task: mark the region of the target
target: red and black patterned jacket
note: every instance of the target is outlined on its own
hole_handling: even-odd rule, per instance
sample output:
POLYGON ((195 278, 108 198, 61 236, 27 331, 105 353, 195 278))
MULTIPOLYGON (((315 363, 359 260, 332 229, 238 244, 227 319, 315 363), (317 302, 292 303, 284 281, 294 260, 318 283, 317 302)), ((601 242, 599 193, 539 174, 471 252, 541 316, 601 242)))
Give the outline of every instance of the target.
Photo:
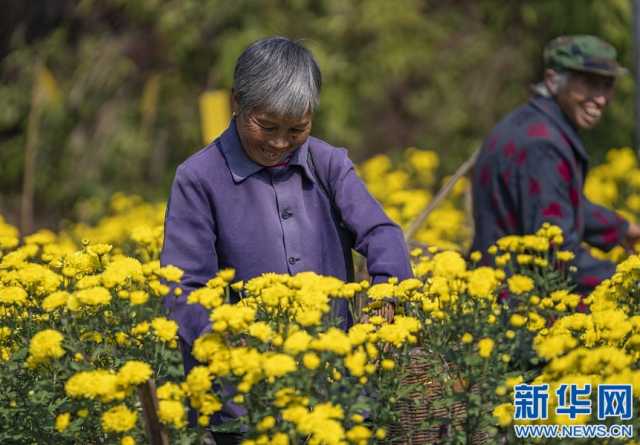
POLYGON ((574 264, 578 270, 574 277, 580 292, 586 293, 604 279, 612 275, 615 268, 613 263, 596 259, 582 246, 583 242, 607 251, 623 240, 629 224, 615 212, 590 202, 583 194, 584 182, 588 167, 588 156, 577 132, 553 99, 536 96, 504 118, 492 131, 482 147, 473 175, 473 190, 475 233, 473 250, 484 251, 499 238, 511 234, 527 234, 535 232, 546 221, 563 228, 565 242, 563 248, 575 252, 574 264))

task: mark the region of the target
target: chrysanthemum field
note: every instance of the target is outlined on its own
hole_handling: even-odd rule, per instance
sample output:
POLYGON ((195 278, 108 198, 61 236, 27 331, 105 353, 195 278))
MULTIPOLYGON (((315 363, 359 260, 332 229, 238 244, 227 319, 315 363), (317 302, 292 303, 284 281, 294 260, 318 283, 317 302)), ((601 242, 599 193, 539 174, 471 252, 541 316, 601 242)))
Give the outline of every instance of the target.
MULTIPOLYGON (((185 378, 177 338, 177 325, 166 317, 161 301, 183 273, 173 266, 160 267, 164 203, 148 203, 133 195, 113 195, 108 213, 93 226, 74 224, 59 233, 43 230, 25 237, 0 218, 0 444, 149 444, 149 413, 143 412, 141 394, 152 389, 157 398, 157 415, 169 444, 198 444, 204 428, 223 403, 231 401, 246 408, 246 416, 225 427, 246 430, 245 445, 415 443, 417 437, 431 437, 431 443, 518 443, 513 430, 513 386, 522 382, 550 384, 549 424, 614 422, 581 415, 574 419, 554 413, 556 387, 563 383, 633 383, 635 407, 640 393, 640 257, 618 248, 609 253, 595 252, 618 262, 617 273, 584 299, 571 291, 572 254, 561 250, 563 235, 557 227, 545 224, 537 233, 500 239, 488 252, 465 253, 472 233, 466 190, 469 186, 463 179, 418 232, 411 251, 415 278, 370 286, 364 275, 354 284, 305 272, 295 276, 267 274, 243 283, 234 280, 234 270, 222 270, 188 299, 211 310, 212 331, 197 340, 192 351, 200 363, 185 378), (346 299, 359 322, 345 333, 329 315, 332 299, 346 299), (391 297, 396 303, 396 318, 389 324, 374 311, 391 297), (496 269, 479 265, 482 256, 496 256, 496 269), (197 409, 196 427, 188 427, 188 406, 197 409), (211 381, 236 388, 236 392, 215 392, 211 381), (245 295, 239 304, 228 304, 231 290, 245 295)), ((381 154, 358 166, 360 174, 394 220, 405 228, 427 205, 439 184, 437 154, 410 148, 395 160, 381 154)), ((640 209, 640 170, 630 149, 611 150, 608 162, 592 169, 585 191, 596 202, 615 208, 631 220, 640 209)), ((625 443, 616 439, 593 439, 593 443, 625 443)), ((626 423, 640 427, 635 417, 626 423)), ((547 443, 570 443, 556 438, 547 443)))

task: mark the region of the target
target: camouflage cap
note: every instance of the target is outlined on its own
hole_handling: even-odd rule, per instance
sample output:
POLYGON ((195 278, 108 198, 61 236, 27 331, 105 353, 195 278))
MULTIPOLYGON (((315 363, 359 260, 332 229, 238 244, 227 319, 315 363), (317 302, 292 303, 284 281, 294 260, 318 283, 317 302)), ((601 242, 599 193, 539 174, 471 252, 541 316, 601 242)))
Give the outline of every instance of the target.
POLYGON ((559 69, 568 69, 594 73, 607 76, 616 76, 627 73, 626 69, 620 66, 616 60, 617 54, 616 50, 613 46, 597 37, 589 35, 575 35, 571 36, 560 36, 550 41, 544 48, 544 59, 545 67, 559 69))

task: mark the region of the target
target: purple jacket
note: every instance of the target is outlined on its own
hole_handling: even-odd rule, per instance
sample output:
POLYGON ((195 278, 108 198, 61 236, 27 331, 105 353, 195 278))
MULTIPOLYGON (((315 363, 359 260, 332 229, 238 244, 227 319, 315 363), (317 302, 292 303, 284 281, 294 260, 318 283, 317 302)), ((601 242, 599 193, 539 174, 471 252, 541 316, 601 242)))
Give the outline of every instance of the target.
POLYGON ((586 293, 604 279, 612 275, 615 268, 613 263, 596 259, 580 244, 584 242, 607 251, 621 242, 629 224, 615 212, 590 202, 583 194, 584 182, 588 167, 588 157, 578 134, 554 100, 537 96, 505 117, 492 131, 483 146, 474 171, 473 185, 475 235, 473 249, 484 251, 499 238, 511 234, 532 234, 546 221, 563 228, 565 242, 563 248, 574 252, 576 256, 574 262, 578 269, 576 276, 579 291, 586 293))
MULTIPOLYGON (((166 212, 164 243, 161 259, 163 265, 172 264, 184 270, 181 286, 184 292, 180 297, 169 296, 164 300, 171 316, 179 325, 179 335, 188 346, 209 328, 208 313, 201 305, 185 303, 189 292, 201 287, 222 268, 235 268, 237 280, 246 280, 267 272, 294 274, 308 270, 346 280, 350 277, 350 265, 345 256, 340 231, 341 221, 351 235, 352 247, 367 259, 368 272, 375 282, 386 281, 391 275, 404 280, 412 275, 407 248, 400 228, 389 219, 357 175, 345 149, 335 148, 318 139, 311 137, 293 153, 286 166, 265 168, 249 159, 242 148, 233 120, 228 129, 215 141, 189 158, 177 168, 166 212)), ((346 301, 341 301, 337 313, 345 322, 349 320, 346 301)))

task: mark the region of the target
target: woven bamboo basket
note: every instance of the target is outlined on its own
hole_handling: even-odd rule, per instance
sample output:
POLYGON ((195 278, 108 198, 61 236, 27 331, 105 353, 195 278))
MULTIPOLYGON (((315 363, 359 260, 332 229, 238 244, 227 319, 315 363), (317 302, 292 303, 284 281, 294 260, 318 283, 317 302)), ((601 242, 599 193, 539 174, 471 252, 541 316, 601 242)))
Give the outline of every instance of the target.
MULTIPOLYGON (((437 370, 425 359, 426 355, 423 349, 416 348, 410 352, 410 361, 407 374, 403 379, 403 385, 415 385, 413 390, 405 399, 398 402, 399 423, 390 428, 391 443, 395 445, 416 445, 439 444, 443 442, 455 432, 464 430, 464 426, 466 418, 466 405, 462 402, 455 402, 449 407, 438 406, 435 402, 443 397, 444 388, 438 379, 437 370), (425 420, 442 419, 441 423, 428 427, 424 426, 425 420)), ((489 436, 484 431, 475 431, 470 442, 475 445, 483 445, 489 442, 489 436)), ((459 391, 462 391, 462 385, 457 385, 459 391)))

